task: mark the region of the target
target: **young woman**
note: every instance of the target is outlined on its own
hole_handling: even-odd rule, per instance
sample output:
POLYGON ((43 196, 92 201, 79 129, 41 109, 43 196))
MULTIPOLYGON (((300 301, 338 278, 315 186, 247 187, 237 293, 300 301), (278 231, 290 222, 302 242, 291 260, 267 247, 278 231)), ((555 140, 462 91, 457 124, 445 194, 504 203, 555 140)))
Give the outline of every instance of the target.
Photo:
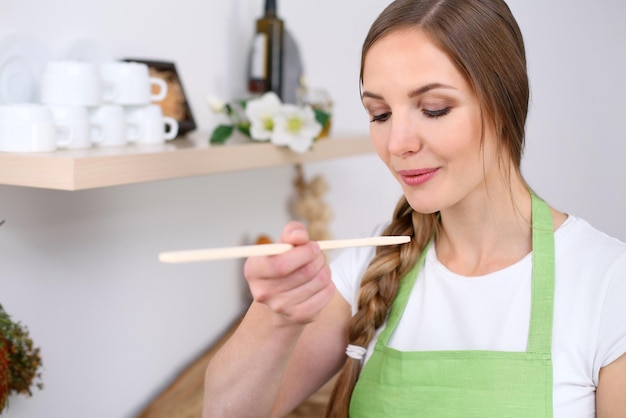
POLYGON ((371 120, 370 133, 376 152, 402 186, 404 192, 390 223, 375 232, 384 235, 411 235, 411 242, 399 246, 347 250, 333 262, 332 271, 316 243, 310 241, 303 226, 292 222, 285 227, 280 240, 296 245, 288 254, 248 259, 244 270, 254 300, 240 327, 207 368, 204 417, 284 416, 341 369, 327 412, 330 417, 580 417, 626 417, 626 291, 626 245, 600 232, 581 219, 548 207, 527 185, 520 172, 529 94, 524 47, 521 32, 507 5, 502 0, 397 0, 390 4, 373 24, 363 46, 361 73, 362 100, 371 120))

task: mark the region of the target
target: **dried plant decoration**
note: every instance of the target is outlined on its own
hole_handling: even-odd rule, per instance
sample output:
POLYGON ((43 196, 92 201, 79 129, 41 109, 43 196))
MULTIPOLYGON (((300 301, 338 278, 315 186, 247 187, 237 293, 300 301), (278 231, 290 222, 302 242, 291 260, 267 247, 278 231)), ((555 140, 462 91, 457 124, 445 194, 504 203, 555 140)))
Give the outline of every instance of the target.
POLYGON ((328 192, 329 188, 327 181, 320 175, 316 176, 309 181, 305 179, 302 166, 299 164, 296 165, 296 177, 294 184, 296 195, 293 201, 293 208, 294 215, 306 224, 309 235, 312 240, 325 240, 332 239, 332 235, 329 228, 329 224, 333 217, 333 212, 330 206, 323 199, 324 195, 328 192))

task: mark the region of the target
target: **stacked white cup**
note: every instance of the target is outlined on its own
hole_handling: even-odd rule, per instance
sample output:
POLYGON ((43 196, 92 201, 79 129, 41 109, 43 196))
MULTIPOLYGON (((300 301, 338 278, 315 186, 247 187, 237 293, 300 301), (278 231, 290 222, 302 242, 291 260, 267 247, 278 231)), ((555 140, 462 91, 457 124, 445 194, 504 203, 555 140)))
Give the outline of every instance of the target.
POLYGON ((104 117, 104 113, 114 114, 112 106, 121 106, 123 111, 127 128, 126 140, 131 143, 142 144, 162 143, 177 137, 179 127, 177 119, 163 115, 161 107, 154 103, 164 99, 167 94, 167 84, 161 79, 150 76, 148 67, 145 63, 116 61, 99 64, 100 73, 103 83, 103 102, 108 105, 108 110, 100 109, 100 112, 94 112, 94 119, 104 117), (154 86, 157 92, 152 93, 154 86))
POLYGON ((155 103, 166 98, 168 85, 161 79, 150 76, 148 67, 145 63, 117 61, 100 63, 69 60, 59 60, 47 62, 41 81, 40 103, 17 103, 0 106, 0 151, 13 152, 47 152, 59 149, 85 149, 93 147, 123 146, 129 144, 158 144, 176 138, 179 129, 178 120, 162 114, 161 106, 155 103), (152 94, 153 88, 158 92, 152 94))
POLYGON ((71 127, 70 141, 57 147, 59 148, 74 149, 85 149, 103 141, 104 137, 104 132, 101 126, 91 122, 90 118, 89 109, 102 103, 102 81, 96 64, 92 63, 67 60, 68 61, 52 61, 47 64, 41 81, 41 101, 51 112, 54 120, 58 124, 71 127))
POLYGON ((48 107, 57 123, 73 127, 71 141, 57 148, 80 149, 95 147, 123 146, 132 143, 162 143, 176 137, 178 133, 178 122, 173 118, 164 116, 159 105, 154 103, 163 99, 167 94, 167 85, 163 80, 150 76, 148 67, 145 63, 117 61, 100 63, 66 60, 48 62, 41 81, 41 102, 48 107), (154 85, 157 89, 157 94, 151 93, 154 85))
POLYGON ((102 131, 98 126, 90 124, 88 106, 100 104, 102 94, 100 77, 96 67, 92 64, 69 61, 48 62, 41 83, 41 103, 13 103, 2 106, 0 113, 0 151, 15 152, 47 152, 62 148, 70 149, 87 148, 100 141, 102 137, 102 131))
POLYGON ((18 103, 0 106, 0 151, 9 152, 46 152, 53 151, 60 147, 68 147, 73 135, 73 128, 65 124, 56 122, 49 108, 41 104, 35 103, 18 103))

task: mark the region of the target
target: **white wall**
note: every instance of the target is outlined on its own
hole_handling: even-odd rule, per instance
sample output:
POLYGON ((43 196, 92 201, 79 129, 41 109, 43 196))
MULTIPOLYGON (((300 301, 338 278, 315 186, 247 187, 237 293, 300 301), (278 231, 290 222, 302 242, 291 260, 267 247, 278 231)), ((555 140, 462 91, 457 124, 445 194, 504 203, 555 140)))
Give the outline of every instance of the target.
MULTIPOLYGON (((122 418, 135 416, 182 368, 220 335, 245 307, 246 296, 239 260, 171 266, 157 263, 156 256, 162 250, 244 244, 261 232, 276 235, 290 216, 287 209, 293 170, 289 167, 75 192, 67 192, 0 186, 0 218, 7 221, 0 229, 0 302, 11 315, 27 325, 43 356, 45 389, 31 398, 13 397, 6 417, 122 418)), ((626 145, 625 106, 626 29, 622 23, 626 5, 620 0, 589 2, 566 0, 510 0, 527 39, 533 98, 524 171, 531 184, 558 208, 583 217, 609 233, 626 241, 626 199, 624 191, 626 145)), ((67 0, 0 0, 0 38, 19 31, 37 35, 56 58, 77 38, 98 39, 117 58, 128 57, 175 60, 200 128, 208 131, 216 121, 205 106, 205 96, 215 94, 228 99, 242 94, 243 66, 253 21, 261 11, 261 0, 201 1, 127 0, 123 2, 67 0)), ((299 44, 310 84, 329 89, 335 100, 334 133, 367 133, 367 120, 358 100, 357 78, 360 46, 365 31, 386 0, 302 1, 279 1, 279 10, 299 44)), ((332 185, 328 199, 336 212, 332 230, 337 238, 367 233, 375 223, 388 217, 400 190, 373 155, 310 164, 304 169, 309 176, 322 172, 332 185)))

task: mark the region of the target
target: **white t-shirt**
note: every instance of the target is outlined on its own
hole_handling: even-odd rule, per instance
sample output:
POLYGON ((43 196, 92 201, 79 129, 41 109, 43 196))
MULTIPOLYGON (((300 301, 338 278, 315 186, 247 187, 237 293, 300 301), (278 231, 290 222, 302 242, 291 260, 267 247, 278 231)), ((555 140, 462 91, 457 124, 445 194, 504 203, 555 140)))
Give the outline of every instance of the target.
MULTIPOLYGON (((565 223, 555 232, 555 253, 556 271, 552 352, 553 356, 554 388, 554 418, 572 418, 595 417, 595 391, 598 381, 599 369, 609 364, 626 352, 626 244, 595 229, 582 219, 569 216, 565 223)), ((525 351, 529 329, 532 258, 530 254, 518 262, 502 270, 479 277, 466 277, 453 273, 437 260, 435 249, 431 246, 416 282, 403 315, 389 342, 392 348, 405 351, 440 350, 470 350, 525 351)), ((346 249, 331 263, 334 282, 339 292, 351 305, 354 314, 362 276, 374 253, 373 247, 346 249)), ((375 340, 369 346, 366 360, 371 356, 375 340)))

